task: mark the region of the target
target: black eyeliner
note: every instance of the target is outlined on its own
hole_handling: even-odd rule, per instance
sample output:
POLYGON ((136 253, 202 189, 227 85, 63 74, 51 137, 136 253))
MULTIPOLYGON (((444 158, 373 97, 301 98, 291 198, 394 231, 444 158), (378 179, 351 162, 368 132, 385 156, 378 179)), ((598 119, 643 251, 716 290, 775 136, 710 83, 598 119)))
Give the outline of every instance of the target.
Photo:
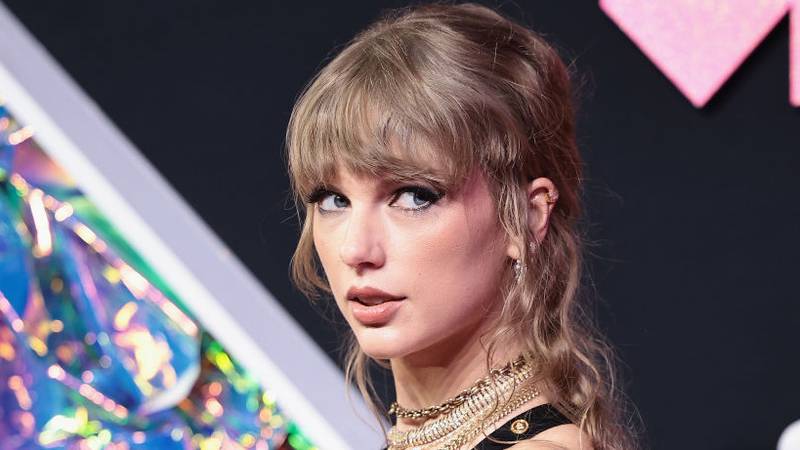
POLYGON ((310 204, 316 203, 326 196, 335 193, 323 187, 316 187, 311 193, 307 195, 305 201, 310 204))
POLYGON ((420 213, 426 210, 435 204, 445 196, 445 193, 429 186, 421 185, 405 185, 395 190, 392 196, 392 203, 396 201, 403 192, 411 192, 420 197, 428 203, 426 205, 415 208, 411 208, 397 207, 405 212, 414 213, 420 213))

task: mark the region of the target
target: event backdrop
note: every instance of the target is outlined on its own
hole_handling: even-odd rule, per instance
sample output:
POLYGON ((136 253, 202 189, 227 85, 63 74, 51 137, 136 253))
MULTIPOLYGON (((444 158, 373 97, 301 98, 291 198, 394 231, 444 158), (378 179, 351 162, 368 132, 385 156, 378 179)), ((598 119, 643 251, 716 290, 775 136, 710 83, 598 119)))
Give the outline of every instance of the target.
POLYGON ((263 287, 244 268, 120 132, 4 7, 0 6, 0 185, 0 344, 0 448, 228 448, 348 448, 379 445, 380 437, 360 418, 367 412, 358 396, 348 400, 341 373, 263 287))
MULTIPOLYGON (((800 300, 797 283, 799 231, 800 113, 797 109, 799 5, 790 0, 636 2, 638 1, 485 2, 541 31, 559 47, 574 71, 579 110, 579 141, 587 168, 585 197, 588 270, 586 280, 602 328, 619 351, 623 387, 641 421, 645 449, 774 449, 782 432, 800 417, 800 300), (727 15, 727 25, 713 28, 716 15, 685 9, 693 6, 727 15), (707 68, 702 77, 692 69, 707 68)), ((287 267, 299 228, 290 201, 282 149, 286 123, 296 96, 325 60, 386 8, 404 6, 404 1, 346 2, 199 2, 150 5, 127 3, 43 3, 5 0, 6 4, 335 362, 339 362, 341 320, 329 302, 310 303, 290 286, 287 267)), ((391 381, 384 377, 378 391, 389 400, 392 396, 391 381)))
POLYGON ((39 148, 32 127, 20 125, 0 102, 0 326, 0 448, 172 449, 207 448, 305 449, 315 448, 293 422, 284 417, 271 394, 241 367, 212 336, 202 329, 161 277, 131 247, 76 186, 75 182, 39 148))

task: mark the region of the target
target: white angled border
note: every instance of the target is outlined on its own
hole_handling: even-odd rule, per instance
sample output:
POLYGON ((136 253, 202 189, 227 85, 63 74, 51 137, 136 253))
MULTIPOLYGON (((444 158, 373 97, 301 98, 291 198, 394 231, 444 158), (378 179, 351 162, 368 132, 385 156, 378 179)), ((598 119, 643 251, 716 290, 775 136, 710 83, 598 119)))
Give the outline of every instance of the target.
POLYGON ((81 189, 152 267, 160 274, 200 321, 243 366, 274 394, 281 407, 320 449, 379 448, 382 442, 378 432, 363 421, 371 415, 357 393, 345 385, 341 372, 258 282, 92 101, 70 78, 6 8, 0 3, 0 93, 8 108, 20 122, 34 127, 36 140, 45 151, 75 179, 81 189), (347 388, 351 390, 351 402, 347 400, 347 388))

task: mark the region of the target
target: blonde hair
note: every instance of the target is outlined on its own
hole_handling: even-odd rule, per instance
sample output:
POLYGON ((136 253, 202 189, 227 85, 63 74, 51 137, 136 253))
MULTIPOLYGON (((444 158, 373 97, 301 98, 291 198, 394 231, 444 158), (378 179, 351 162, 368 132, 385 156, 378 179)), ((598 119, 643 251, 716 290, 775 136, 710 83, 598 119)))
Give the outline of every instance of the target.
MULTIPOLYGON (((537 34, 487 8, 472 4, 448 5, 433 4, 394 11, 355 37, 312 81, 295 104, 287 132, 288 166, 298 210, 306 214, 292 264, 292 277, 298 288, 312 299, 331 291, 316 261, 312 237, 313 206, 305 201, 316 188, 327 184, 340 166, 354 173, 411 179, 422 176, 446 190, 458 188, 473 169, 479 168, 486 175, 502 227, 519 246, 528 268, 516 283, 510 265, 504 277, 503 303, 495 333, 489 337, 489 366, 496 342, 513 335, 522 338, 551 402, 585 431, 595 449, 633 449, 633 436, 623 422, 621 403, 614 381, 613 356, 578 301, 582 267, 581 238, 578 232, 582 169, 575 139, 575 122, 569 73, 555 49, 537 34), (525 184, 537 177, 551 178, 559 194, 545 238, 530 252, 525 184), (431 157, 442 167, 437 171, 430 170, 431 157)), ((351 333, 346 368, 347 379, 354 382, 377 413, 377 402, 369 376, 370 358, 363 353, 351 333)))

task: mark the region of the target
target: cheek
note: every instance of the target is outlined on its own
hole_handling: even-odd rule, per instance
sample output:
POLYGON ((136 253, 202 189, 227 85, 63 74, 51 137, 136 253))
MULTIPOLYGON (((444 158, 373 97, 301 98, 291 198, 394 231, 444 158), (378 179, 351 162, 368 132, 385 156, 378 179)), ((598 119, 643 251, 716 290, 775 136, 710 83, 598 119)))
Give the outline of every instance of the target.
POLYGON ((410 269, 409 277, 416 297, 421 300, 420 306, 434 313, 462 316, 468 309, 472 314, 475 308, 484 307, 495 298, 499 288, 498 284, 505 259, 504 247, 499 243, 497 227, 488 220, 476 222, 468 222, 461 216, 457 215, 446 220, 440 220, 435 224, 409 236, 414 240, 397 242, 397 251, 403 254, 403 265, 410 269))

